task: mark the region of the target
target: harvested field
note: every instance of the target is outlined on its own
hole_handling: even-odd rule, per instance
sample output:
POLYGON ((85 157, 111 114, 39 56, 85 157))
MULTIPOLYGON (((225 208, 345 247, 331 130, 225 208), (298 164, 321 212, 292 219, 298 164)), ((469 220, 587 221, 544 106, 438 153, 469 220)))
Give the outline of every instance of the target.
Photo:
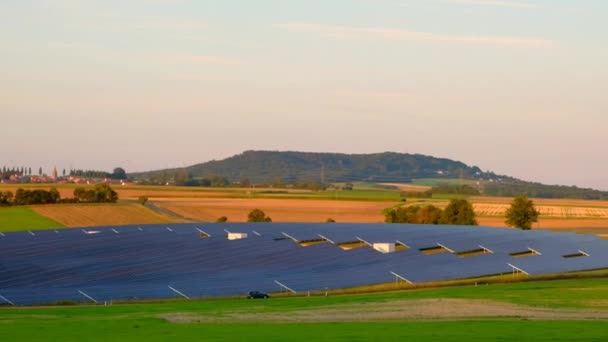
POLYGON ((393 206, 395 203, 386 202, 335 201, 329 200, 299 200, 293 199, 289 200, 269 199, 203 199, 191 200, 181 199, 177 201, 170 199, 154 200, 155 204, 172 211, 180 215, 197 220, 206 221, 214 221, 221 216, 227 216, 231 222, 242 222, 246 221, 248 213, 255 208, 261 209, 276 222, 324 222, 328 218, 332 218, 338 222, 359 222, 374 223, 383 222, 384 218, 382 214, 383 209, 393 206))
POLYGON ((94 205, 52 205, 31 207, 33 210, 39 214, 47 217, 68 227, 80 227, 110 225, 149 224, 180 222, 175 219, 160 215, 138 204, 98 204, 94 205))
MULTIPOLYGON (((585 228, 592 229, 604 229, 608 228, 608 219, 577 219, 541 218, 538 223, 533 224, 533 229, 550 229, 552 230, 559 229, 571 231, 577 231, 578 229, 585 230, 585 228)), ((504 217, 478 217, 479 224, 484 226, 499 227, 505 227, 504 217)))
MULTIPOLYGON (((531 198, 537 206, 545 205, 550 206, 567 206, 590 207, 604 207, 608 208, 608 201, 590 200, 568 199, 551 199, 531 198)), ((484 203, 507 204, 511 203, 513 199, 512 197, 500 197, 478 196, 474 196, 469 198, 469 200, 475 203, 484 203)))
MULTIPOLYGON (((536 208, 541 213, 541 217, 577 218, 587 218, 608 219, 608 208, 594 208, 584 207, 562 206, 557 206, 537 205, 536 208)), ((474 203, 474 208, 478 216, 504 216, 510 205, 508 204, 484 203, 474 203)))

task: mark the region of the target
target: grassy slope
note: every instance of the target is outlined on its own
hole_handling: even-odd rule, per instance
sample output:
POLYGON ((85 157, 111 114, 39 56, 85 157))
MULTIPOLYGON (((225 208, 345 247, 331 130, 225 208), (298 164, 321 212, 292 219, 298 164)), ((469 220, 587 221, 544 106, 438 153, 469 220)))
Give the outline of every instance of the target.
POLYGON ((30 208, 24 207, 14 207, 12 208, 0 208, 0 231, 36 230, 41 229, 61 228, 65 226, 51 219, 38 214, 30 208))
POLYGON ((602 341, 608 339, 607 321, 529 321, 512 318, 451 321, 447 322, 431 321, 348 323, 239 323, 175 324, 159 319, 158 315, 168 313, 195 313, 216 318, 231 313, 281 313, 288 316, 291 311, 319 309, 324 307, 360 303, 429 298, 465 298, 486 299, 544 307, 606 309, 608 304, 599 307, 596 300, 608 297, 608 282, 604 279, 574 280, 501 285, 461 287, 362 295, 287 298, 253 301, 239 299, 123 305, 110 306, 0 309, 0 330, 7 341, 29 340, 94 341, 107 339, 136 341, 197 340, 203 338, 207 340, 299 340, 366 341, 382 336, 386 338, 409 337, 415 340, 432 340, 440 338, 444 341, 463 341, 512 340, 548 341, 552 340, 575 341, 602 341))

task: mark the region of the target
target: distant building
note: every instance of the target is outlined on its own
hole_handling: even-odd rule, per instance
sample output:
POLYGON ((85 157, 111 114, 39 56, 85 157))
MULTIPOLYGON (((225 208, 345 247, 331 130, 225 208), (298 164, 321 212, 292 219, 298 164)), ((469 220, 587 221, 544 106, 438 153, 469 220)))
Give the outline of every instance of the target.
POLYGON ((53 181, 56 181, 58 177, 57 171, 56 167, 54 167, 52 173, 52 177, 51 177, 53 181))

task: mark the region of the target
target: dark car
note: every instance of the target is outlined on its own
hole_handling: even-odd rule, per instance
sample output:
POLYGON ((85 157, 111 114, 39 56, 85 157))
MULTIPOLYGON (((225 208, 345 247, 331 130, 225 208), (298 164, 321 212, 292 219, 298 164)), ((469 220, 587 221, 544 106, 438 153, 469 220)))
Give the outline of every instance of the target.
POLYGON ((259 291, 251 291, 250 293, 249 291, 247 298, 250 299, 266 299, 271 297, 267 294, 259 291))

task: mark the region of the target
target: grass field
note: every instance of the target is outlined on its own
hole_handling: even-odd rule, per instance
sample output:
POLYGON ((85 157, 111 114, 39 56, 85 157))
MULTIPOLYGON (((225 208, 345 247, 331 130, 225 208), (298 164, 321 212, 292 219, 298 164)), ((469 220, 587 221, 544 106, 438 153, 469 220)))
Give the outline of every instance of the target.
POLYGON ((61 223, 39 214, 30 208, 24 207, 16 207, 12 208, 0 208, 0 231, 36 230, 41 229, 47 229, 60 228, 65 227, 61 223))
POLYGON ((167 302, 163 303, 74 307, 12 308, 0 309, 0 330, 7 341, 100 341, 104 340, 135 341, 203 340, 226 341, 301 341, 316 340, 339 341, 364 341, 384 339, 408 338, 412 340, 473 341, 603 341, 608 339, 608 301, 608 283, 605 278, 576 280, 446 288, 358 295, 318 297, 278 298, 267 300, 249 300, 241 299, 167 302))

